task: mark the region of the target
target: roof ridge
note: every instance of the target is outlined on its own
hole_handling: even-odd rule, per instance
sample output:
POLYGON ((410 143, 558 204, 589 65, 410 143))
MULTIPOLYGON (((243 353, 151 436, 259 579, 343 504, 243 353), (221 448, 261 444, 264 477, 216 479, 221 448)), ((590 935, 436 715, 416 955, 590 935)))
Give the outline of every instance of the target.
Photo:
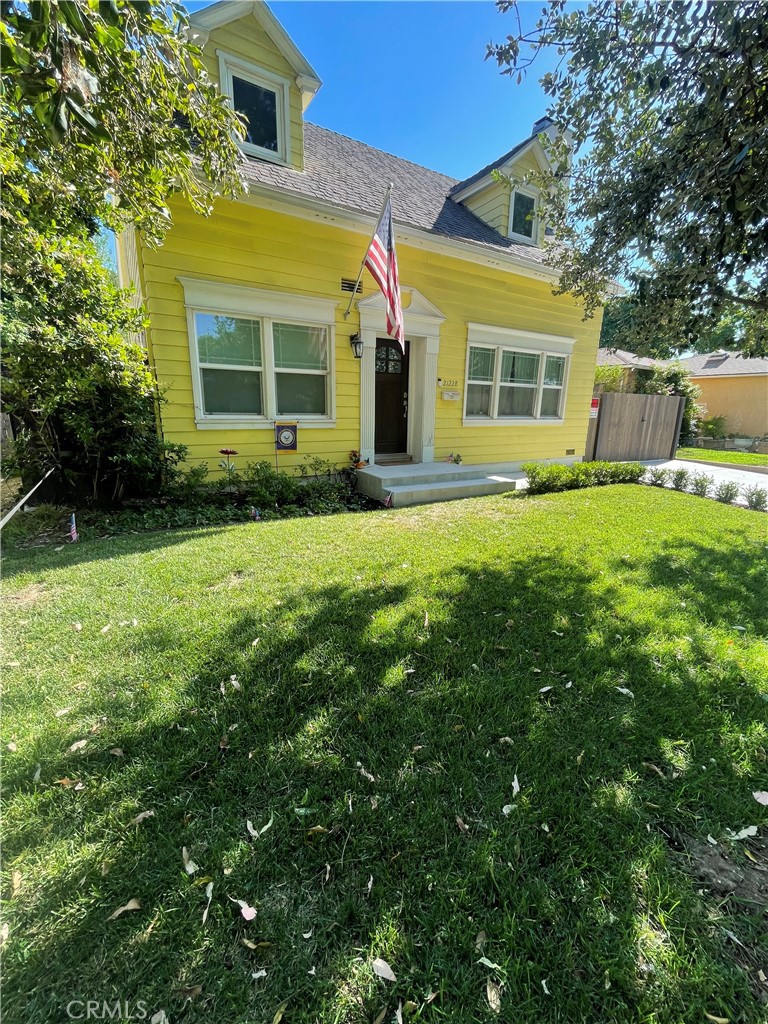
POLYGON ((390 152, 371 145, 363 141, 330 128, 319 125, 314 122, 305 120, 303 125, 311 127, 354 143, 376 153, 381 153, 399 162, 439 176, 454 184, 459 182, 460 180, 435 169, 400 156, 390 152))

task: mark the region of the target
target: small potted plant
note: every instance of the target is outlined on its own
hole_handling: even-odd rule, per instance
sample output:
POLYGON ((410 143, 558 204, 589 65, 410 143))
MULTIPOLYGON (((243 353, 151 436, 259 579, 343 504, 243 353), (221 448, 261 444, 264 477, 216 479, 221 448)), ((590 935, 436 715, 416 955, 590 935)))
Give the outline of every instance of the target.
POLYGON ((350 463, 353 469, 360 469, 364 468, 369 464, 368 460, 363 460, 360 452, 356 450, 352 450, 349 454, 350 463))

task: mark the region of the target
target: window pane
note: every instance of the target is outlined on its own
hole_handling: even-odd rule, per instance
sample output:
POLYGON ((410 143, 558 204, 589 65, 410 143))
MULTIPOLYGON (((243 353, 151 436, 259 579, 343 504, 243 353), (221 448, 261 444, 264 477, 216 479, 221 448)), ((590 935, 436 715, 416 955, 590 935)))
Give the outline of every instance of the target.
POLYGON ((467 384, 467 395, 466 416, 490 416, 491 385, 475 384, 467 384))
POLYGON ((541 417, 559 417, 559 409, 562 390, 558 388, 556 389, 544 389, 542 394, 541 413, 541 417))
POLYGON ((495 350, 474 347, 470 347, 469 366, 469 379, 479 381, 493 381, 495 356, 495 350))
POLYGON ((261 367, 260 322, 233 317, 199 313, 195 313, 195 322, 199 359, 201 363, 211 363, 252 366, 261 367))
POLYGON ((501 381, 511 383, 538 384, 539 354, 527 354, 505 351, 502 354, 501 381))
POLYGON ((326 377, 322 375, 307 375, 295 373, 277 373, 275 377, 277 402, 277 411, 279 415, 320 414, 326 414, 326 377))
POLYGON ((499 403, 498 416, 533 417, 536 392, 536 388, 507 387, 501 386, 499 393, 499 403))
POLYGON ((327 328, 273 323, 273 330, 275 366, 279 368, 327 370, 327 328))
POLYGON ((534 225, 533 215, 535 208, 535 199, 520 192, 516 192, 514 198, 511 232, 530 238, 532 238, 534 225))
POLYGON ((241 414, 260 415, 262 411, 261 388, 261 372, 214 369, 202 369, 202 379, 204 399, 204 411, 208 414, 241 414))
POLYGON ((233 104, 236 110, 247 117, 246 140, 251 143, 274 152, 278 152, 277 113, 277 97, 274 91, 237 77, 233 75, 232 81, 233 93, 233 104))
POLYGON ((546 360, 544 378, 544 385, 562 386, 564 375, 565 361, 564 357, 548 356, 546 360))

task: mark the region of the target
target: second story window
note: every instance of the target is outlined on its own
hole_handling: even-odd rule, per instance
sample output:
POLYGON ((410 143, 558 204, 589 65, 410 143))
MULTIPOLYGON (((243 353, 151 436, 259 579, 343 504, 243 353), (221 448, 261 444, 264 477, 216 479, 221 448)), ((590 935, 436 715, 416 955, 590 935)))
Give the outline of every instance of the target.
POLYGON ((531 192, 516 189, 512 193, 510 202, 509 223, 509 236, 514 239, 536 242, 538 234, 537 225, 537 203, 536 196, 531 192))
POLYGON ((247 154, 281 163, 290 163, 289 144, 290 133, 288 128, 290 84, 287 80, 220 51, 219 58, 222 90, 228 95, 231 105, 246 118, 246 132, 242 147, 247 154))

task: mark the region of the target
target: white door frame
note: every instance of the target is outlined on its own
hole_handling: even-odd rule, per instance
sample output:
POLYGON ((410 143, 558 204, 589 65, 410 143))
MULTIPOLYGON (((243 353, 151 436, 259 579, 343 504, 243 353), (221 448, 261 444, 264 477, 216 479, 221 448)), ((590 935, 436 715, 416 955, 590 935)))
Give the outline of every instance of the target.
MULTIPOLYGON (((410 356, 408 389, 408 453, 416 463, 434 462, 435 414, 440 328, 446 317, 417 290, 404 288, 400 290, 404 298, 410 295, 410 302, 404 311, 405 335, 410 344, 410 356)), ((382 294, 379 292, 357 302, 360 319, 360 333, 363 344, 363 355, 360 361, 360 456, 372 466, 375 462, 374 438, 375 434, 375 358, 377 337, 387 337, 385 301, 382 294)))

